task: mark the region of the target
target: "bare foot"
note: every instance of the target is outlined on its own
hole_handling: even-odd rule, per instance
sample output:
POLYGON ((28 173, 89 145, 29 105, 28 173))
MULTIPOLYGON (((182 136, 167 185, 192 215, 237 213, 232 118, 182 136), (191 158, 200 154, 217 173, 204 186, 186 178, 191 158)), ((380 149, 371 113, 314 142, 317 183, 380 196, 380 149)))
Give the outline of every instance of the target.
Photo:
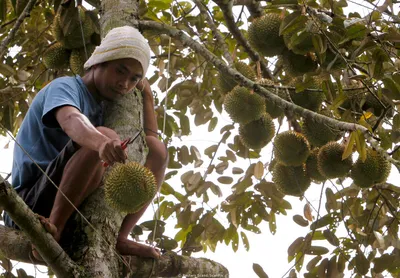
POLYGON ((161 255, 159 250, 155 248, 142 244, 126 239, 124 239, 118 238, 116 246, 117 251, 122 255, 133 255, 143 257, 148 257, 152 258, 159 259, 161 255))
MULTIPOLYGON (((59 238, 55 236, 57 236, 57 230, 56 226, 52 224, 49 220, 49 219, 37 214, 37 217, 47 232, 50 233, 58 242, 59 238)), ((36 249, 34 245, 32 245, 32 254, 35 259, 39 261, 43 261, 42 257, 40 255, 36 249)))

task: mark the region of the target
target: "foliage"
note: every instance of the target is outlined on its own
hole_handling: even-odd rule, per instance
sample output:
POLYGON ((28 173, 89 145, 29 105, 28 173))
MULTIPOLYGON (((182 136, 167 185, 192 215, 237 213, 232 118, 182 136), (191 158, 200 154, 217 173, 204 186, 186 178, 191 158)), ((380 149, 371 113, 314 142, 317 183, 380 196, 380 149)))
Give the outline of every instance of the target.
MULTIPOLYGON (((232 27, 231 7, 222 1, 202 1, 201 9, 207 9, 207 13, 199 12, 198 1, 167 1, 147 0, 140 3, 139 15, 141 19, 169 24, 194 38, 219 58, 231 57, 232 61, 246 63, 257 72, 257 80, 267 89, 284 99, 315 111, 323 109, 330 118, 342 122, 364 125, 379 143, 377 147, 386 151, 394 159, 399 159, 400 117, 397 110, 400 98, 399 17, 395 15, 392 2, 387 0, 383 6, 372 6, 370 13, 364 17, 356 11, 346 11, 347 1, 316 1, 276 0, 249 5, 250 17, 240 11, 243 6, 234 7, 236 17, 232 27), (246 40, 248 28, 252 20, 269 10, 279 12, 281 21, 279 32, 284 39, 287 55, 273 58, 257 56, 246 40), (301 67, 300 61, 311 61, 313 66, 297 69, 294 75, 292 66, 301 67), (223 41, 211 31, 214 24, 219 31, 223 41), (265 78, 272 79, 267 85, 261 81, 265 78), (304 102, 299 99, 303 94, 308 98, 304 102), (313 81, 317 76, 320 81, 316 86, 313 81), (265 63, 270 73, 261 68, 265 63), (253 57, 261 57, 261 64, 253 57), (308 103, 318 103, 310 108, 308 103)), ((160 220, 142 223, 133 230, 133 237, 143 238, 145 229, 150 231, 157 225, 155 237, 160 247, 170 250, 181 250, 185 256, 197 251, 214 250, 221 244, 230 245, 235 252, 242 246, 248 250, 250 245, 247 235, 251 233, 261 233, 259 226, 267 221, 272 234, 276 233, 276 215, 286 215, 291 206, 287 198, 272 181, 272 156, 263 153, 270 145, 261 150, 249 149, 239 140, 237 123, 222 124, 223 103, 226 93, 219 90, 220 74, 213 63, 191 49, 181 41, 154 30, 147 30, 143 33, 149 41, 154 55, 152 62, 157 69, 149 80, 161 93, 156 96, 157 114, 160 131, 169 143, 169 168, 157 203, 160 220), (176 138, 183 140, 201 126, 216 133, 219 127, 219 141, 200 151, 196 146, 188 144, 175 144, 176 138), (165 225, 172 221, 178 232, 171 238, 164 234, 165 225), (176 181, 179 174, 181 187, 176 181), (247 167, 243 161, 250 161, 247 167)), ((303 271, 306 277, 337 277, 348 270, 358 275, 374 275, 385 272, 395 276, 400 273, 398 227, 399 187, 384 182, 365 189, 355 186, 348 173, 344 178, 323 182, 322 188, 325 211, 306 209, 303 217, 298 215, 292 220, 310 230, 291 244, 288 249, 288 259, 296 264, 290 275, 303 271), (309 262, 303 267, 306 258, 309 262)), ((57 40, 51 27, 60 1, 39 1, 19 29, 0 65, 0 110, 2 134, 8 129, 15 135, 34 95, 55 77, 71 73, 70 69, 48 70, 43 63, 43 52, 57 40)), ((336 140, 346 146, 341 159, 349 158, 355 151, 365 160, 367 147, 371 147, 359 131, 342 130, 336 140)), ((2 0, 0 7, 1 40, 8 35, 16 18, 15 1, 2 0)), ((291 129, 300 132, 306 118, 285 110, 275 121, 278 126, 288 122, 291 129)), ((255 264, 254 271, 261 277, 267 277, 261 266, 255 264)), ((72 31, 79 22, 72 15, 68 24, 72 31)), ((317 123, 324 123, 324 119, 313 116, 317 123)), ((341 125, 329 126, 336 133, 341 125)), ((148 241, 154 239, 152 231, 148 236, 148 241)), ((238 80, 236 75, 229 80, 238 80)))

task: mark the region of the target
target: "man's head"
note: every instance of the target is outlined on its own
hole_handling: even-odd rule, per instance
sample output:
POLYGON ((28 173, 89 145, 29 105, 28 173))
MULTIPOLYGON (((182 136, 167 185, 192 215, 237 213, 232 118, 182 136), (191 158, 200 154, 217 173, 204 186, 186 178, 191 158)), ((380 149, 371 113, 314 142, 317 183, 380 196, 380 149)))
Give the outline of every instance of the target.
POLYGON ((150 60, 150 48, 146 40, 138 30, 129 26, 123 26, 111 30, 105 37, 84 65, 85 70, 90 68, 93 75, 93 80, 95 88, 100 95, 105 98, 111 100, 132 90, 142 78, 144 78, 148 68, 150 60))

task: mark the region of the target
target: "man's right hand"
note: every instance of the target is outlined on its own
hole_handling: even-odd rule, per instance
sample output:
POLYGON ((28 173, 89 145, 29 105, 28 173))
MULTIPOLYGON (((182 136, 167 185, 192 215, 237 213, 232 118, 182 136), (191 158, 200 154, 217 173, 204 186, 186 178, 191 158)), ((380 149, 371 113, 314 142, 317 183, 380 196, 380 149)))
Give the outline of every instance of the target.
POLYGON ((100 159, 107 163, 108 165, 112 165, 117 162, 122 163, 124 163, 127 158, 127 154, 126 153, 122 148, 121 144, 122 142, 118 139, 107 138, 104 142, 100 145, 99 154, 100 159))

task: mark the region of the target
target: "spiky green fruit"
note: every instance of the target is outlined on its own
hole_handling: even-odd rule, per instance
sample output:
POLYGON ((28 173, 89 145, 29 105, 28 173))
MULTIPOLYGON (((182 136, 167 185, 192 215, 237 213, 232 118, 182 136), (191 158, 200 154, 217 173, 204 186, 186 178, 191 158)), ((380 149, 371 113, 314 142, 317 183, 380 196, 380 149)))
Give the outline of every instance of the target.
MULTIPOLYGON (((217 78, 217 84, 218 88, 222 94, 225 94, 231 91, 238 84, 236 80, 229 75, 222 74, 220 73, 217 78)), ((253 81, 255 81, 256 77, 255 71, 248 65, 243 62, 239 61, 234 63, 234 66, 237 71, 249 79, 253 81)))
POLYGON ((231 92, 226 95, 224 102, 224 106, 227 113, 228 113, 232 120, 240 124, 246 124, 252 121, 259 119, 265 112, 265 99, 259 95, 254 93, 250 92, 250 90, 244 87, 236 86, 231 92))
POLYGON ((72 50, 69 61, 71 71, 75 74, 80 75, 82 76, 84 72, 84 67, 83 69, 84 62, 82 59, 81 51, 79 49, 76 49, 72 50))
POLYGON ((326 180, 326 179, 320 172, 318 168, 318 158, 319 148, 316 148, 311 151, 311 152, 305 163, 306 171, 307 174, 313 181, 318 182, 322 182, 326 180))
MULTIPOLYGON (((325 99, 325 95, 322 91, 312 90, 315 89, 320 89, 322 84, 322 79, 314 76, 307 82, 307 88, 300 92, 296 92, 295 90, 288 90, 290 98, 294 103, 304 108, 308 109, 312 111, 319 111, 322 104, 325 99)), ((297 87, 298 83, 303 83, 302 78, 295 78, 289 81, 287 86, 297 87)), ((288 100, 287 93, 280 90, 279 95, 284 98, 288 100)))
POLYGON ((286 166, 300 166, 305 162, 309 155, 310 151, 310 147, 308 142, 306 138, 301 134, 297 132, 293 131, 285 131, 277 135, 274 140, 274 146, 273 148, 276 159, 282 164, 286 166))
POLYGON ((321 147, 318 156, 318 169, 322 175, 328 178, 338 178, 345 177, 351 169, 353 163, 351 155, 342 161, 342 156, 345 150, 345 146, 336 142, 328 142, 327 144, 321 147))
POLYGON ((263 16, 255 19, 251 24, 248 29, 248 40, 251 46, 262 55, 269 57, 280 55, 285 48, 283 37, 279 33, 280 26, 282 21, 281 15, 278 13, 268 13, 263 16))
POLYGON ((72 50, 69 61, 71 71, 75 74, 77 74, 83 76, 84 72, 84 63, 85 63, 87 59, 93 52, 95 48, 95 46, 91 44, 87 44, 89 45, 86 45, 86 50, 85 52, 85 48, 75 49, 72 50))
MULTIPOLYGON (((266 99, 265 100, 265 104, 266 108, 265 111, 274 119, 279 117, 283 115, 284 113, 283 109, 282 109, 276 105, 266 99)), ((273 86, 275 85, 273 81, 269 79, 262 79, 257 81, 257 83, 265 88, 271 92, 275 94, 277 94, 278 90, 274 87, 273 86)))
POLYGON ((335 141, 339 139, 340 131, 335 129, 323 122, 320 122, 312 118, 305 118, 302 127, 302 132, 305 136, 311 145, 318 147, 320 147, 331 141, 335 141))
POLYGON ((150 202, 157 192, 157 186, 155 178, 152 172, 147 168, 136 162, 128 162, 124 164, 117 163, 105 177, 104 182, 105 199, 110 206, 122 212, 130 213, 134 213, 141 209, 146 203, 150 202))
POLYGON ((282 59, 283 68, 287 75, 294 77, 304 75, 304 74, 314 72, 317 68, 317 63, 307 55, 300 55, 296 54, 289 50, 287 50, 283 52, 282 59))
POLYGON ((380 183, 385 182, 389 175, 390 174, 391 166, 390 162, 381 155, 372 149, 368 149, 366 159, 364 162, 359 158, 358 159, 353 166, 351 172, 351 177, 356 185, 362 188, 367 188, 380 183))
POLYGON ((71 49, 80 48, 87 44, 91 43, 91 37, 95 31, 94 24, 91 17, 85 15, 87 11, 82 6, 78 6, 80 16, 81 20, 70 24, 74 24, 74 27, 67 33, 64 32, 61 23, 61 18, 59 14, 56 15, 52 26, 53 33, 57 41, 61 43, 64 48, 71 49), (82 22, 82 27, 80 26, 82 22))
POLYGON ((43 62, 47 69, 54 69, 58 70, 64 68, 68 64, 70 52, 66 49, 59 43, 57 42, 49 47, 44 53, 43 56, 43 62))
POLYGON ((296 166, 298 167, 290 166, 286 166, 280 163, 277 163, 274 168, 272 175, 272 179, 273 181, 281 192, 287 195, 296 196, 302 196, 309 187, 311 183, 311 179, 307 175, 303 166, 296 166))
POLYGON ((272 139, 275 133, 275 126, 272 119, 269 114, 265 113, 260 119, 253 121, 239 127, 239 134, 241 142, 248 148, 255 149, 260 149, 267 145, 272 139))

